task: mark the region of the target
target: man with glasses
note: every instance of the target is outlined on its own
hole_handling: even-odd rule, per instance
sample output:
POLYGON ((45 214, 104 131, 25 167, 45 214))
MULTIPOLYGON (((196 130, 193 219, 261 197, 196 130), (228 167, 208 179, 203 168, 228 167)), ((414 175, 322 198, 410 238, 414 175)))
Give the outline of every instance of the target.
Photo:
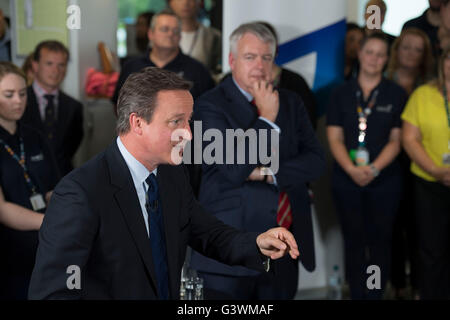
POLYGON ((194 100, 204 92, 212 88, 215 84, 208 71, 200 62, 182 53, 179 47, 181 36, 181 23, 178 17, 170 10, 164 10, 153 16, 150 27, 148 31, 148 37, 151 43, 151 49, 143 56, 129 61, 123 66, 112 101, 117 104, 118 94, 125 81, 131 73, 137 72, 146 67, 154 66, 174 72, 193 83, 193 87, 190 91, 194 100))

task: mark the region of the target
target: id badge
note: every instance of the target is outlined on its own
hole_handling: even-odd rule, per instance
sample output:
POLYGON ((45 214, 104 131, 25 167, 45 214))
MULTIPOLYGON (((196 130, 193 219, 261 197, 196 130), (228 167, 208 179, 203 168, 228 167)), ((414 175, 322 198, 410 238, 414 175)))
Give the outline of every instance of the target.
POLYGON ((30 201, 32 205, 34 211, 38 211, 45 208, 46 207, 44 199, 42 195, 40 194, 35 194, 30 197, 30 201))
POLYGON ((443 164, 446 165, 450 165, 450 153, 445 153, 443 156, 443 164))

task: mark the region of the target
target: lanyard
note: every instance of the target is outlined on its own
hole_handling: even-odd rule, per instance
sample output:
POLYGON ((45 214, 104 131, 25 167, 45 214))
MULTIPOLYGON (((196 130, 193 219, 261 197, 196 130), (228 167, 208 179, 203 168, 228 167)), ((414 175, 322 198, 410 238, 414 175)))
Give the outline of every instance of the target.
POLYGON ((443 92, 444 94, 445 106, 447 115, 448 125, 450 129, 450 112, 449 103, 447 95, 447 91, 445 86, 444 84, 444 88, 443 92))
POLYGON ((372 111, 373 106, 374 108, 379 91, 377 90, 379 89, 375 90, 366 108, 364 109, 362 108, 361 97, 362 93, 359 89, 356 93, 357 105, 358 120, 359 124, 358 126, 359 130, 359 134, 358 139, 360 146, 364 146, 365 144, 365 139, 367 127, 367 120, 372 111))
POLYGON ((17 155, 8 144, 6 144, 1 138, 0 140, 0 144, 2 144, 7 152, 9 153, 14 160, 16 160, 23 170, 24 177, 32 193, 32 194, 36 194, 36 189, 29 176, 25 161, 25 155, 23 139, 21 137, 19 138, 20 144, 20 159, 17 155))

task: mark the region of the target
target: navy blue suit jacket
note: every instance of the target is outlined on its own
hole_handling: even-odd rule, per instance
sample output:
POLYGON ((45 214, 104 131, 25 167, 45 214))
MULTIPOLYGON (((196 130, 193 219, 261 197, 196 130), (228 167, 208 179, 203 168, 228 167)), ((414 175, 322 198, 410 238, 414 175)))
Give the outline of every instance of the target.
MULTIPOLYGON (((280 107, 275 123, 281 130, 279 141, 279 171, 275 174, 277 186, 262 182, 247 181, 248 176, 259 164, 219 164, 203 165, 199 199, 206 209, 224 222, 241 230, 259 232, 277 226, 276 217, 280 189, 287 192, 290 200, 293 213, 293 223, 290 229, 298 242, 301 262, 307 270, 313 270, 315 266, 314 244, 311 214, 307 183, 319 177, 325 171, 325 156, 312 128, 306 109, 300 97, 291 91, 279 89, 280 107)), ((246 99, 234 83, 231 75, 215 88, 209 91, 196 100, 194 108, 194 119, 202 121, 202 131, 214 128, 220 130, 223 134, 225 146, 225 129, 273 129, 268 123, 258 118, 256 110, 246 99)), ((240 267, 230 267, 207 258, 194 252, 191 261, 193 267, 201 271, 236 276, 254 275, 255 271, 240 267)), ((206 142, 203 146, 204 149, 210 142, 206 142)), ((250 146, 246 145, 246 153, 250 146)))
MULTIPOLYGON (((117 146, 115 140, 106 150, 63 178, 55 189, 39 233, 39 245, 29 291, 29 299, 157 299, 156 280, 150 243, 140 205, 131 174, 117 146), (66 282, 70 275, 66 271, 70 265, 80 266, 81 289, 68 289, 66 282)), ((263 271, 262 258, 256 244, 256 233, 242 233, 228 226, 205 212, 193 196, 188 179, 188 174, 183 166, 159 165, 157 178, 160 196, 168 260, 169 292, 171 300, 179 298, 180 276, 188 245, 213 258, 232 264, 241 264, 263 271)))

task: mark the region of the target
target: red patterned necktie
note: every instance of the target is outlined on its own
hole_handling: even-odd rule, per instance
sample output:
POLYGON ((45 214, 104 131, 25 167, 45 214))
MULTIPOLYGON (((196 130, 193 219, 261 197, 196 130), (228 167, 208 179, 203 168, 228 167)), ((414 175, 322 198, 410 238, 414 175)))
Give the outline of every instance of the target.
MULTIPOLYGON (((284 227, 288 230, 292 223, 292 212, 290 202, 288 196, 286 192, 280 192, 279 197, 278 207, 277 214, 277 222, 279 226, 284 227)), ((255 101, 255 99, 252 99, 251 102, 252 105, 255 106, 258 115, 260 115, 259 110, 256 106, 255 101)))
POLYGON ((279 195, 279 198, 277 214, 277 221, 278 225, 287 229, 291 226, 292 222, 292 212, 290 202, 288 196, 286 192, 282 191, 279 195))

